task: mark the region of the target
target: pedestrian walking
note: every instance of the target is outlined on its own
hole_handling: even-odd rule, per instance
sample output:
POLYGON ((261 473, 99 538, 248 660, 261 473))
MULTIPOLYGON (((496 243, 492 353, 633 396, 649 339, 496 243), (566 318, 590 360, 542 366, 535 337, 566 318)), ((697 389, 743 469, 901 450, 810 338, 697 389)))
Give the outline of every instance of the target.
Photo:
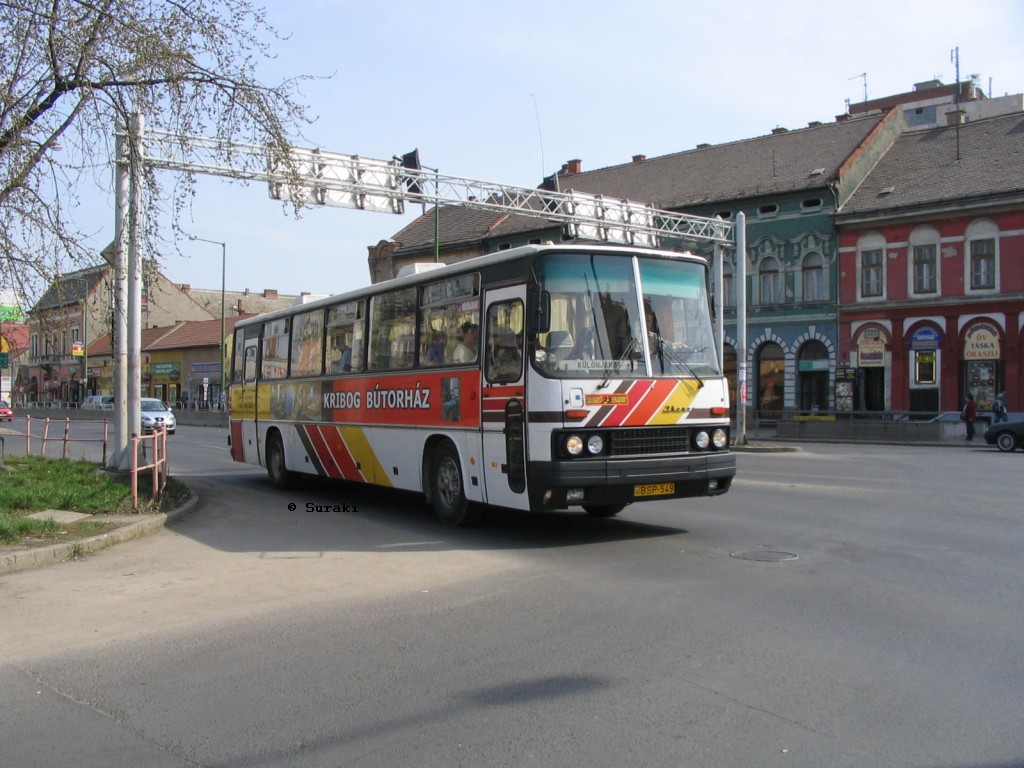
POLYGON ((1008 420, 1008 413, 1007 400, 1005 391, 1001 391, 994 397, 993 408, 993 424, 1008 420))
POLYGON ((974 438, 975 430, 974 424, 977 418, 977 406, 974 395, 969 393, 967 396, 967 400, 961 412, 961 420, 965 422, 966 428, 966 435, 965 440, 971 441, 974 438))

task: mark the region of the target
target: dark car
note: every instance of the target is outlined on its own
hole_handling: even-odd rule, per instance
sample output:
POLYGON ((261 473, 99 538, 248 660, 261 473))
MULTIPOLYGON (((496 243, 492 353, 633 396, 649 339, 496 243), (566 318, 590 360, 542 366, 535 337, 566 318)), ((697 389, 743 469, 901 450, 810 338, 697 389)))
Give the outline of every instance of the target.
POLYGON ((991 424, 984 432, 984 438, 986 443, 997 446, 1000 451, 1011 452, 1024 444, 1024 418, 991 424))

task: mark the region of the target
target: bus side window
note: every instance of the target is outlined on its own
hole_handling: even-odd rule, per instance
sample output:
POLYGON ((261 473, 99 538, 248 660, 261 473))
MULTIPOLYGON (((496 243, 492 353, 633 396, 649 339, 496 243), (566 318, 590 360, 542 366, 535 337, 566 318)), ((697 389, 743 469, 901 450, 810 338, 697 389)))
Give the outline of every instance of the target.
POLYGON ((363 370, 363 301, 359 300, 328 309, 326 356, 326 368, 328 373, 339 373, 358 372, 363 370))
POLYGON ((256 382, 257 365, 256 367, 257 348, 254 344, 245 348, 244 357, 244 383, 249 384, 256 382))

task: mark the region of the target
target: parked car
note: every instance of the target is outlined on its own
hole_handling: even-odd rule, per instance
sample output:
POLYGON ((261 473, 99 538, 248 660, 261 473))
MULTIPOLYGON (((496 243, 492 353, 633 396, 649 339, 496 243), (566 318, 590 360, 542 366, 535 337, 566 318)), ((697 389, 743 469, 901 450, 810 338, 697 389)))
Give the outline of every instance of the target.
POLYGON ((94 395, 86 397, 81 406, 81 410, 113 410, 114 396, 106 396, 94 395))
POLYGON ((169 434, 174 434, 176 429, 176 418, 168 405, 158 398, 141 398, 141 425, 145 434, 151 434, 157 426, 164 427, 169 434))
POLYGON ((0 422, 5 420, 9 422, 13 420, 13 412, 8 402, 0 400, 0 422))
POLYGON ((1024 444, 1024 419, 1019 418, 1011 421, 1003 421, 989 426, 985 431, 983 436, 987 444, 996 445, 1000 451, 1011 452, 1024 444))

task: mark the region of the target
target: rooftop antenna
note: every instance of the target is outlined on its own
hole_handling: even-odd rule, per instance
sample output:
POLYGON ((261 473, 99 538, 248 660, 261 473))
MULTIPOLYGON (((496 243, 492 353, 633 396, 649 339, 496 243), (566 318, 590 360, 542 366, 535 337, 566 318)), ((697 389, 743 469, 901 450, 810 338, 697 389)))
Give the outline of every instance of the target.
POLYGON ((536 94, 532 92, 531 96, 533 100, 538 132, 542 167, 541 175, 542 179, 546 170, 546 164, 544 155, 543 134, 542 136, 541 124, 537 102, 536 94))
POLYGON ((862 79, 863 83, 863 101, 866 103, 868 99, 867 77, 866 72, 865 72, 847 79, 849 80, 862 79))
POLYGON ((961 121, 960 102, 960 79, 959 56, 959 48, 955 47, 951 52, 951 62, 955 63, 955 90, 954 94, 955 98, 956 152, 956 159, 958 162, 961 158, 960 151, 960 125, 961 121))

